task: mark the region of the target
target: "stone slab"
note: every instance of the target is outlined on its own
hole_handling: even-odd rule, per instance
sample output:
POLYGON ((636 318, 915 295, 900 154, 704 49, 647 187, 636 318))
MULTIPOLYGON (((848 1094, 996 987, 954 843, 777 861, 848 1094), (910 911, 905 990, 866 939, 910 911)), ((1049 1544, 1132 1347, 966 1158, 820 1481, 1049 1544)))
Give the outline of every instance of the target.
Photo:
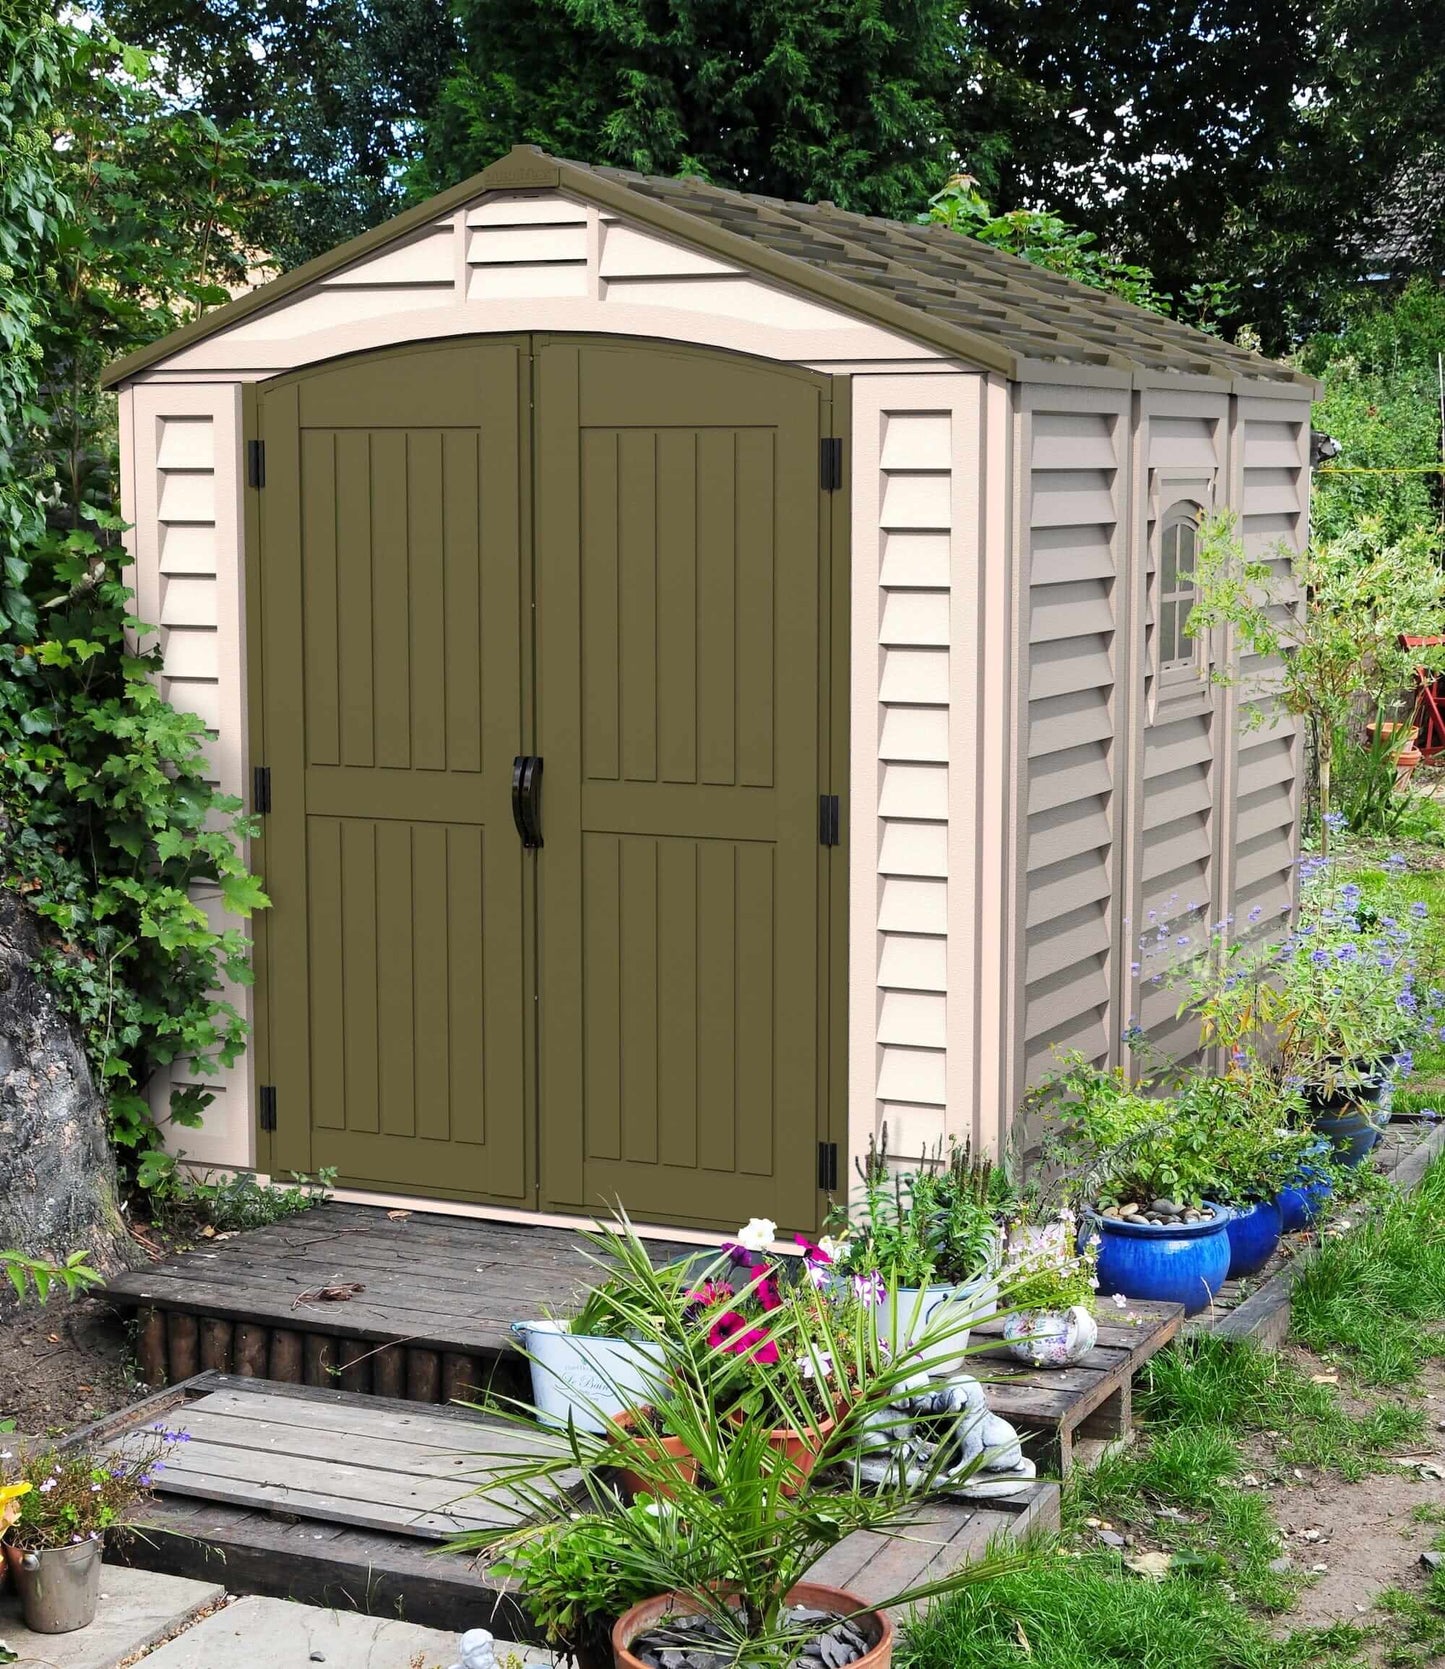
MULTIPOLYGON (((332 1669, 450 1669, 459 1656, 459 1636, 394 1619, 378 1618, 253 1596, 241 1599, 206 1618, 147 1658, 138 1669, 307 1669, 323 1664, 332 1669)), ((552 1656, 536 1649, 498 1645, 499 1662, 513 1651, 528 1665, 551 1665, 552 1656)))
POLYGON ((106 1563, 102 1572, 101 1597, 95 1621, 86 1629, 63 1635, 38 1635, 23 1626, 18 1598, 8 1586, 0 1597, 0 1639, 20 1656, 15 1669, 111 1669, 187 1624, 202 1610, 224 1596, 224 1588, 220 1585, 106 1563))

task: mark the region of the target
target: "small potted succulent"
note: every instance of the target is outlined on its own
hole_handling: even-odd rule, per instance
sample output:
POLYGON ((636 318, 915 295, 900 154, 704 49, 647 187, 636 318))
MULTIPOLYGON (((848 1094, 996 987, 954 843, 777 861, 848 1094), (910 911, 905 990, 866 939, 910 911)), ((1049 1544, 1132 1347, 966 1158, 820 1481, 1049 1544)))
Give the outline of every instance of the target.
POLYGON ((861 1189, 857 1202, 830 1214, 828 1235, 819 1242, 839 1276, 850 1282, 856 1296, 873 1309, 880 1337, 895 1351, 914 1349, 926 1330, 946 1321, 950 1348, 945 1357, 929 1359, 928 1370, 936 1375, 959 1371, 967 1353, 970 1324, 990 1318, 997 1309, 1001 1233, 998 1221, 1012 1199, 1005 1172, 986 1159, 976 1160, 967 1145, 953 1144, 946 1160, 940 1152, 909 1169, 899 1169, 889 1159, 887 1126, 859 1166, 861 1189))
POLYGON ((6 1465, 0 1475, 0 1545, 21 1600, 26 1624, 35 1633, 60 1634, 86 1628, 94 1619, 99 1595, 105 1534, 124 1528, 129 1514, 144 1501, 171 1443, 186 1440, 185 1434, 157 1431, 121 1450, 48 1448, 32 1451, 6 1465))
POLYGON ((1003 1322, 1003 1338, 1011 1354, 1037 1368, 1063 1368, 1077 1363, 1095 1347, 1099 1335, 1092 1304, 1098 1287, 1097 1258, 1100 1237, 1096 1231, 1080 1239, 1075 1214, 1065 1206, 1054 1221, 1038 1226, 1018 1222, 1010 1229, 1008 1252, 999 1279, 1009 1294, 1010 1309, 1003 1322))

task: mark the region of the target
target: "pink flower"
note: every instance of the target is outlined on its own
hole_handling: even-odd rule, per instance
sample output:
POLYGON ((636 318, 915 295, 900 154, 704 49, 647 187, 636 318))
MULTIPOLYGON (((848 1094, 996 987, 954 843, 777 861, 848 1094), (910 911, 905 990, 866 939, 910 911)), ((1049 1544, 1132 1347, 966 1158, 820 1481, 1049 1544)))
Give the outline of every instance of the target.
POLYGON ((795 1235, 795 1242, 803 1248, 804 1256, 808 1263, 831 1265, 835 1259, 822 1247, 803 1234, 799 1233, 795 1235))
POLYGON ((709 1333, 709 1344, 714 1348, 749 1356, 751 1360, 764 1365, 773 1365, 780 1359, 777 1347, 764 1328, 750 1326, 746 1318, 735 1311, 727 1311, 717 1318, 709 1333))

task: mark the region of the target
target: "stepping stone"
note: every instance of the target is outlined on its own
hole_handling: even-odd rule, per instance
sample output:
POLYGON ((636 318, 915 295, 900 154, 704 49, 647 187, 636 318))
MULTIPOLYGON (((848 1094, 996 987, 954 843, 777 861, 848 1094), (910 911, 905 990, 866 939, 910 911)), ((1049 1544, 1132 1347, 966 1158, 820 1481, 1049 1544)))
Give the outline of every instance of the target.
POLYGON ((225 1595, 221 1585, 108 1564, 102 1568, 101 1597, 95 1621, 86 1629, 63 1635, 39 1635, 23 1627, 18 1597, 9 1585, 0 1595, 0 1640, 20 1656, 15 1669, 110 1669, 188 1624, 199 1612, 225 1595))
MULTIPOLYGON (((240 1600, 209 1616, 147 1658, 136 1669, 270 1669, 313 1669, 318 1664, 334 1669, 449 1669, 459 1658, 459 1635, 397 1620, 329 1610, 284 1600, 251 1596, 240 1600)), ((498 1663, 511 1651, 528 1664, 552 1664, 551 1655, 534 1649, 497 1644, 498 1663)), ((486 1627, 484 1617, 475 1626, 486 1627)))

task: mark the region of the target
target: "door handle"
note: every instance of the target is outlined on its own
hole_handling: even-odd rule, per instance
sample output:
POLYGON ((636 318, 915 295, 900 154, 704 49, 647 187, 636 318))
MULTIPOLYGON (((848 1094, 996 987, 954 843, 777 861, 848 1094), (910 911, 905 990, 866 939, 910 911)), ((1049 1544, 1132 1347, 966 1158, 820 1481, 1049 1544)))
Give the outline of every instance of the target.
POLYGON ((512 807, 514 822, 525 850, 537 850, 543 846, 540 816, 541 809, 540 796, 543 761, 540 755, 519 755, 514 758, 512 785, 512 807))

